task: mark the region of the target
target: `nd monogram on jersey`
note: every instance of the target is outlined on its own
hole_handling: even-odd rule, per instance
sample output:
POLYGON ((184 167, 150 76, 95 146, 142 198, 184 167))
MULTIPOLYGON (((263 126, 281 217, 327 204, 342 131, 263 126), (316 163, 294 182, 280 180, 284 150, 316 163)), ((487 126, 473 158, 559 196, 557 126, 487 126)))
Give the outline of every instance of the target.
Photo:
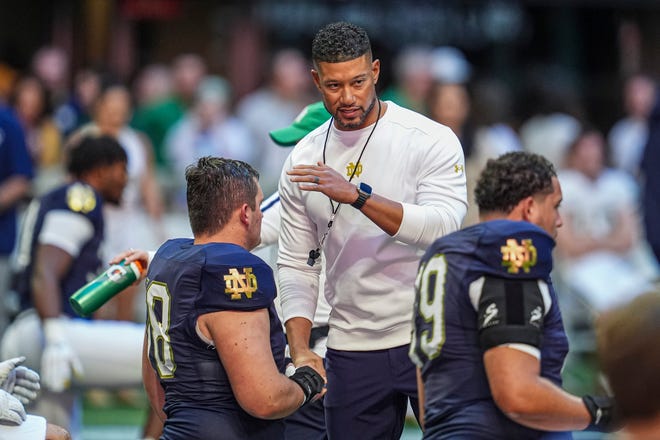
POLYGON ((86 214, 94 210, 97 203, 96 196, 92 188, 82 183, 75 183, 68 188, 66 196, 67 201, 67 205, 72 211, 86 214))
POLYGON ((520 245, 515 238, 510 238, 506 240, 506 245, 501 247, 502 257, 502 265, 508 268, 508 273, 517 274, 521 268, 526 273, 530 273, 530 268, 536 264, 537 260, 537 251, 533 244, 531 239, 522 239, 520 245))
POLYGON ((231 300, 241 300, 244 294, 247 299, 252 299, 252 294, 256 292, 258 288, 257 279, 253 272, 253 270, 250 266, 242 269, 243 273, 239 273, 238 268, 229 268, 229 275, 224 275, 224 280, 226 284, 225 291, 230 297, 231 300))

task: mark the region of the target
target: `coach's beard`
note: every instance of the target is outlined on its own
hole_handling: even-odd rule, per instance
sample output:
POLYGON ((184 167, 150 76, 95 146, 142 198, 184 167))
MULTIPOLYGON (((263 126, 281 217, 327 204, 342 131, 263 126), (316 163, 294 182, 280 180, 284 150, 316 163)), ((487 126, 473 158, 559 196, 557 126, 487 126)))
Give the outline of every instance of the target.
MULTIPOLYGON (((340 117, 340 108, 337 109, 335 114, 334 119, 340 127, 348 129, 359 129, 364 123, 366 119, 373 109, 377 101, 378 97, 376 96, 372 101, 367 109, 362 111, 363 113, 358 122, 352 123, 344 123, 340 117)), ((361 106, 360 109, 364 109, 361 106)))

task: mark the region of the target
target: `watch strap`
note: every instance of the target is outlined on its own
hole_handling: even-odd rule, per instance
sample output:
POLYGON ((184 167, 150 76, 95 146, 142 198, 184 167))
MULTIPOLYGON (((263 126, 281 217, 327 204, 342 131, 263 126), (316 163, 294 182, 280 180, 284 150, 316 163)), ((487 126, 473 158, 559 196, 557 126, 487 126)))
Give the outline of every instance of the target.
POLYGON ((357 209, 361 209, 369 197, 371 197, 372 188, 368 185, 364 183, 360 183, 360 184, 357 188, 358 193, 358 197, 356 201, 351 204, 351 206, 357 209))

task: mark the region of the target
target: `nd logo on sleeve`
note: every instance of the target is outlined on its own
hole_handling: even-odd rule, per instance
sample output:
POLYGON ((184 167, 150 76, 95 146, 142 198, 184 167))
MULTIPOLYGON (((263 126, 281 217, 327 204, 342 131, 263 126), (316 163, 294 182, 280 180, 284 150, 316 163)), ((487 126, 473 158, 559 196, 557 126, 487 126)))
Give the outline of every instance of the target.
POLYGON ((94 210, 96 206, 96 198, 93 190, 89 187, 79 183, 71 185, 67 191, 66 198, 68 207, 74 212, 79 212, 86 214, 94 210))
POLYGON ((246 298, 251 299, 253 293, 257 291, 257 278, 253 273, 253 269, 251 268, 242 268, 243 273, 239 273, 238 269, 234 268, 229 269, 229 274, 224 276, 224 280, 226 284, 225 293, 230 295, 230 300, 239 300, 243 298, 242 294, 245 294, 246 298))
POLYGON ((537 249, 532 243, 532 239, 523 239, 520 244, 515 238, 506 239, 506 246, 501 246, 502 260, 502 265, 508 268, 508 273, 517 274, 521 269, 526 273, 530 273, 530 268, 537 264, 537 249))

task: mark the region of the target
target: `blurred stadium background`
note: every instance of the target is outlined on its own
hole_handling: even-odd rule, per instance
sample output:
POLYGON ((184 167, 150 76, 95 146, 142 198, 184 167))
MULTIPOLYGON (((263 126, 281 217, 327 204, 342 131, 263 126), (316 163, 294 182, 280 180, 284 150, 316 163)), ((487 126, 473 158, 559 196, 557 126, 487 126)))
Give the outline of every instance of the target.
MULTIPOLYGON (((0 95, 8 93, 13 79, 30 70, 33 54, 46 45, 63 49, 69 55, 69 82, 80 68, 95 67, 107 70, 125 83, 131 85, 144 65, 167 64, 178 54, 194 51, 203 57, 210 73, 224 77, 232 87, 231 107, 265 83, 271 55, 281 48, 295 48, 308 55, 314 33, 324 23, 339 20, 353 21, 367 28, 376 56, 382 60, 381 91, 395 84, 394 60, 403 49, 411 45, 448 46, 460 49, 471 66, 471 78, 495 78, 510 87, 514 125, 541 111, 539 95, 548 93, 564 100, 563 104, 605 133, 623 115, 622 88, 626 76, 643 71, 656 76, 660 69, 660 0, 443 0, 366 0, 358 2, 339 0, 222 0, 21 0, 0 4, 0 95)), ((84 408, 85 440, 137 438, 145 415, 143 394, 130 403, 113 396, 103 402, 86 398, 84 408)), ((571 328, 576 350, 569 358, 565 370, 566 387, 578 395, 598 387, 597 368, 588 332, 582 333, 579 322, 571 328)), ((186 230, 186 218, 179 212, 169 212, 166 231, 172 235, 186 230)), ((403 438, 419 438, 419 429, 411 422, 403 438)), ((575 438, 600 438, 584 434, 575 438)))

